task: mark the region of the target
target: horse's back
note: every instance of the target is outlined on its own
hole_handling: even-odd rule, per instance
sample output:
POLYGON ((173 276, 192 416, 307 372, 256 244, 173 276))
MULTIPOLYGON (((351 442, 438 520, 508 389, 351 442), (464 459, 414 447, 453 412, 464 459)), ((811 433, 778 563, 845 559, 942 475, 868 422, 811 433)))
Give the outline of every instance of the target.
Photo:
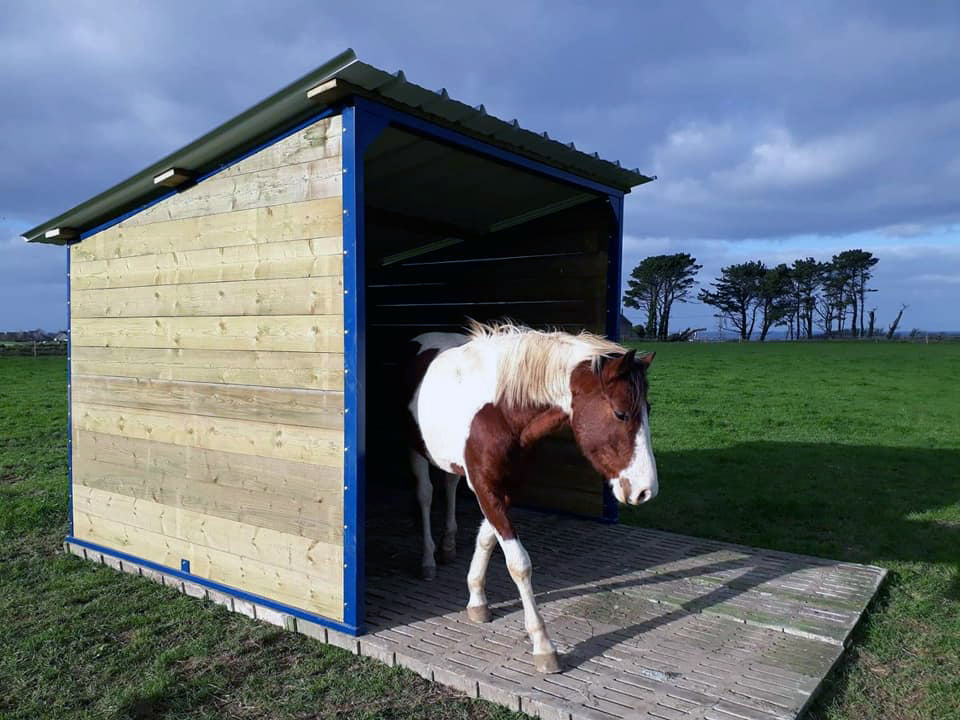
POLYGON ((413 373, 421 375, 408 407, 418 430, 420 438, 434 464, 449 472, 454 465, 463 466, 466 442, 475 413, 492 399, 496 380, 496 361, 466 335, 449 333, 427 333, 413 339, 420 347, 413 364, 413 373))

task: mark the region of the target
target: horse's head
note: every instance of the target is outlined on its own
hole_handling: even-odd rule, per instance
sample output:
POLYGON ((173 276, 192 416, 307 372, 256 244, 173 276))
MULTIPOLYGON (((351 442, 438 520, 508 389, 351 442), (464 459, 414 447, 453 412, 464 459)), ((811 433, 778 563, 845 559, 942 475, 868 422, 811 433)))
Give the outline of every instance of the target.
POLYGON ((603 359, 598 371, 593 371, 588 363, 580 364, 571 377, 572 403, 571 425, 577 442, 585 456, 608 481, 616 498, 621 502, 637 505, 652 499, 658 494, 657 471, 650 438, 647 370, 654 357, 653 353, 637 358, 634 350, 625 354, 603 359))

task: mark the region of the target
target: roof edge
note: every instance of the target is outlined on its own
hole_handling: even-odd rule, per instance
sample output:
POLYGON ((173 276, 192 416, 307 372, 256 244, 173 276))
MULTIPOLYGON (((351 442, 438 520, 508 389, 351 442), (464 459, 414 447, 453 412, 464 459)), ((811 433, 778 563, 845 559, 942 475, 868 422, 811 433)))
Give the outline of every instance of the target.
MULTIPOLYGON (((209 150, 224 146, 257 144, 246 137, 258 138, 289 117, 289 111, 300 106, 316 111, 318 106, 306 99, 306 90, 334 77, 359 59, 352 48, 348 49, 244 111, 216 127, 182 148, 171 153, 123 181, 22 234, 23 239, 28 242, 44 242, 54 244, 66 244, 65 240, 45 238, 45 234, 79 215, 98 217, 103 213, 116 217, 170 192, 168 187, 154 187, 154 176, 175 167, 184 166, 196 169, 197 163, 191 163, 187 159, 197 155, 201 149, 209 150)), ((91 223, 74 223, 74 225, 87 225, 91 223)))
POLYGON ((121 182, 22 234, 24 241, 68 245, 205 178, 302 124, 317 118, 353 95, 389 106, 473 138, 629 194, 631 188, 657 179, 600 157, 597 153, 587 154, 571 143, 561 143, 544 132, 539 134, 521 127, 516 119, 508 122, 487 114, 483 105, 473 107, 450 98, 445 89, 435 92, 409 82, 401 71, 391 74, 360 61, 353 49, 348 49, 263 100, 121 182))

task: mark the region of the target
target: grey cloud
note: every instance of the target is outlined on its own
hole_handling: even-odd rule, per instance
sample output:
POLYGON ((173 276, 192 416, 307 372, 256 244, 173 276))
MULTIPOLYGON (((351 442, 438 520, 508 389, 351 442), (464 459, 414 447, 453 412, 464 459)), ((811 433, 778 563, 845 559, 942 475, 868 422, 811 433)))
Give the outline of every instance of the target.
MULTIPOLYGON (((242 110, 349 45, 375 65, 407 71, 408 78, 510 118, 516 116, 526 126, 661 176, 627 198, 626 233, 663 238, 666 246, 715 247, 705 241, 776 238, 805 233, 840 236, 879 227, 890 235, 922 237, 960 219, 955 190, 960 173, 960 92, 955 69, 960 59, 960 6, 951 3, 853 2, 644 2, 592 3, 524 0, 478 4, 377 2, 331 5, 300 0, 263 5, 175 0, 154 4, 91 1, 67 3, 43 1, 5 5, 0 37, 5 57, 0 73, 0 217, 19 218, 17 232, 99 192, 242 110)), ((21 270, 48 262, 36 248, 21 270)))

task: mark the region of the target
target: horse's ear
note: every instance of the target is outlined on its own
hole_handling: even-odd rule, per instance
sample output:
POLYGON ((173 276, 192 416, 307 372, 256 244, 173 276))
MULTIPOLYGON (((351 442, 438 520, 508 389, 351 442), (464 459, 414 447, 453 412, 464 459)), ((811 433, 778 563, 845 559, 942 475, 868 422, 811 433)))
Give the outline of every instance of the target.
POLYGON ((639 357, 637 360, 647 368, 649 368, 653 361, 656 353, 655 352, 651 352, 646 354, 639 357))
POLYGON ((600 373, 602 382, 607 383, 611 382, 620 376, 629 374, 632 370, 635 356, 635 350, 629 350, 627 353, 603 358, 600 373))

